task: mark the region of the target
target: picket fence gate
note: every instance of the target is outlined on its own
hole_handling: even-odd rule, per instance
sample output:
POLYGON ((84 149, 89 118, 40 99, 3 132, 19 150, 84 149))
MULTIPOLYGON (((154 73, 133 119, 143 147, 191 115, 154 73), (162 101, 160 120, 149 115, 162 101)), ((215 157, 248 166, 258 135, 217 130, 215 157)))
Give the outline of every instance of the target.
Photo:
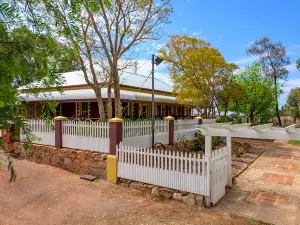
POLYGON ((225 188, 227 184, 227 164, 228 160, 227 159, 227 147, 224 147, 219 149, 212 151, 211 164, 210 171, 211 169, 211 202, 213 205, 217 203, 225 194, 225 188))
POLYGON ((117 150, 118 162, 118 177, 146 183, 173 189, 211 197, 211 203, 214 204, 220 200, 225 194, 225 188, 227 180, 226 172, 227 170, 227 147, 213 151, 212 156, 207 158, 202 153, 191 153, 175 151, 159 150, 149 148, 135 147, 131 147, 120 145, 117 150))

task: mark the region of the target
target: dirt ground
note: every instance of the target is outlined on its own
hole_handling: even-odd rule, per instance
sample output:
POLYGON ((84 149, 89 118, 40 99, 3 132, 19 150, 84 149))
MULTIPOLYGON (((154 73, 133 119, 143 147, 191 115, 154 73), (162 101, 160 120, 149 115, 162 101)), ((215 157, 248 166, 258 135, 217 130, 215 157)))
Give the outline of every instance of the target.
POLYGON ((14 164, 17 172, 17 180, 13 183, 8 183, 9 177, 6 165, 2 165, 0 169, 0 224, 7 225, 30 224, 49 224, 53 225, 66 224, 78 225, 109 224, 204 224, 214 225, 221 224, 227 225, 260 224, 253 219, 246 219, 241 217, 233 216, 227 213, 214 212, 209 209, 199 209, 195 206, 189 206, 181 202, 177 202, 173 200, 165 200, 153 198, 150 194, 145 194, 140 191, 111 184, 104 180, 100 180, 91 182, 80 180, 78 175, 60 169, 45 165, 38 164, 24 160, 14 160, 14 164))

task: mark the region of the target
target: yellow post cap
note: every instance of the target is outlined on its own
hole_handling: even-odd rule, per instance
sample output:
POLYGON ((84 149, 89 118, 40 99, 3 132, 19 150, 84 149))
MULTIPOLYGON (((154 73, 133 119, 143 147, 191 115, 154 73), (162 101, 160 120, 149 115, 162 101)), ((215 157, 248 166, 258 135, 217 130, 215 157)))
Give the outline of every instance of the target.
POLYGON ((175 120, 175 118, 171 116, 168 116, 163 119, 165 120, 175 120))
POLYGON ((55 120, 67 120, 67 118, 63 116, 58 116, 53 119, 55 120))
POLYGON ((107 121, 109 122, 123 122, 123 119, 116 117, 114 118, 112 118, 107 121))
POLYGON ((200 117, 202 116, 198 116, 193 119, 195 119, 199 120, 204 118, 200 117))

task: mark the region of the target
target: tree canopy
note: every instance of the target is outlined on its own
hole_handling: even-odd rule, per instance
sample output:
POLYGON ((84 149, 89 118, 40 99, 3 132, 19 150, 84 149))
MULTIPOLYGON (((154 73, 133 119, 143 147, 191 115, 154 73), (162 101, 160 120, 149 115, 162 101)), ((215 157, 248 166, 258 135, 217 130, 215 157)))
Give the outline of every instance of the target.
POLYGON ((243 114, 249 117, 252 123, 254 119, 258 119, 267 118, 270 114, 271 110, 275 103, 275 88, 270 78, 265 76, 263 70, 263 66, 257 63, 255 63, 241 71, 236 74, 236 80, 237 82, 243 90, 243 97, 235 101, 231 104, 230 109, 235 112, 243 114))
POLYGON ((279 110, 278 96, 280 92, 279 88, 279 80, 286 80, 288 73, 286 66, 290 64, 290 60, 286 53, 286 49, 281 42, 273 43, 271 41, 268 37, 263 37, 255 42, 254 44, 247 49, 247 53, 251 55, 258 56, 261 64, 263 68, 265 75, 273 79, 273 82, 275 87, 274 92, 275 90, 275 111, 277 115, 278 121, 280 126, 282 125, 281 122, 279 110))
POLYGON ((287 99, 287 104, 292 116, 294 120, 299 119, 300 119, 300 88, 292 88, 290 92, 287 99))
POLYGON ((180 102, 194 105, 200 108, 213 108, 214 106, 218 107, 218 100, 222 100, 225 101, 225 97, 229 101, 234 93, 229 91, 229 87, 233 82, 230 77, 234 70, 238 68, 235 64, 227 63, 221 53, 215 48, 211 47, 210 43, 194 37, 176 35, 170 37, 165 49, 159 51, 160 57, 164 59, 167 64, 168 68, 174 87, 174 92, 179 100, 180 102), (223 92, 227 88, 227 94, 223 92), (224 90, 225 84, 228 86, 224 90))
MULTIPOLYGON (((1 3, 0 6, 0 94, 0 130, 3 130, 13 138, 16 136, 14 130, 21 129, 26 137, 25 147, 26 149, 34 138, 31 132, 26 125, 26 120, 19 114, 22 109, 22 105, 18 96, 20 87, 27 85, 34 89, 36 95, 38 92, 39 88, 60 85, 62 81, 60 73, 72 69, 76 66, 76 57, 73 50, 68 46, 59 42, 53 37, 47 33, 36 33, 23 24, 18 15, 18 10, 7 3, 1 3)), ((11 180, 15 179, 15 174, 10 159, 9 162, 9 168, 11 172, 11 180)), ((4 146, 3 137, 0 137, 0 145, 5 150, 4 146)))

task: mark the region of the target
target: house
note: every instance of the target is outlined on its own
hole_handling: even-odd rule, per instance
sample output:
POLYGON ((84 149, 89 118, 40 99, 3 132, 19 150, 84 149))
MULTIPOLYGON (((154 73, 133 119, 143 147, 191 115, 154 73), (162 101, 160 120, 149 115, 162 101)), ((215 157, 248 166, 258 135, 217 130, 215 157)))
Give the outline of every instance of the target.
MULTIPOLYGON (((46 89, 42 90, 42 97, 31 94, 28 93, 28 89, 22 89, 22 93, 20 96, 21 101, 23 101, 25 106, 24 114, 26 118, 37 118, 43 113, 43 102, 45 99, 60 102, 53 116, 61 115, 71 119, 77 118, 82 119, 88 119, 95 120, 99 119, 98 105, 96 99, 95 93, 86 82, 82 71, 66 72, 62 74, 65 80, 62 86, 50 90, 46 89)), ((136 67, 131 70, 121 71, 120 74, 120 89, 122 109, 122 117, 134 119, 139 118, 147 118, 151 117, 152 83, 151 78, 137 73, 137 69, 136 67)), ((155 107, 156 117, 162 118, 169 115, 179 118, 186 118, 191 116, 192 110, 192 106, 180 104, 172 92, 173 88, 168 84, 158 79, 155 79, 155 107)), ((105 110, 107 107, 107 87, 102 88, 102 96, 104 100, 105 110)), ((112 89, 112 98, 114 98, 114 94, 112 89)), ((113 114, 114 112, 114 103, 113 105, 113 114)))

